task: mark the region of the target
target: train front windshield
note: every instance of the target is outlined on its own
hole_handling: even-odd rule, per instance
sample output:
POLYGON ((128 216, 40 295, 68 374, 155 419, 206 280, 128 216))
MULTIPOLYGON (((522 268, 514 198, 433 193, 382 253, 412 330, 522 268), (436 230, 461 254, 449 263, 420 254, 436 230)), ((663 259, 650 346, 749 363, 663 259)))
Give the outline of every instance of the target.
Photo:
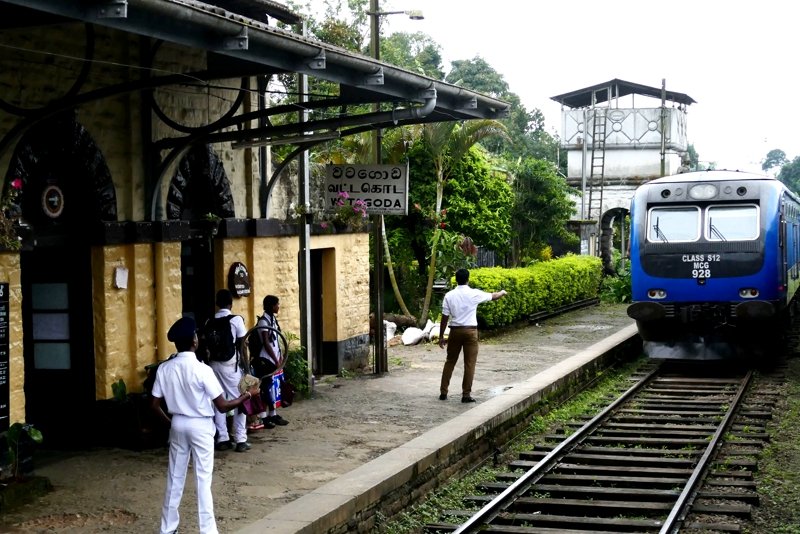
POLYGON ((647 241, 654 243, 674 243, 698 241, 701 237, 710 242, 733 241, 746 241, 759 239, 759 219, 758 206, 753 204, 740 205, 713 205, 702 209, 696 206, 651 208, 648 215, 648 224, 647 241))

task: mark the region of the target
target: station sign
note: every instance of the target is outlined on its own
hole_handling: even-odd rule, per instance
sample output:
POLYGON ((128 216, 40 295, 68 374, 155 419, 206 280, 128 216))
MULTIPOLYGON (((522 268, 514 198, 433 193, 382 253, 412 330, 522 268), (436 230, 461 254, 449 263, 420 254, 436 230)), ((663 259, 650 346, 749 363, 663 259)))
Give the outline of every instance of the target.
POLYGON ((352 203, 360 200, 364 203, 367 213, 373 215, 408 215, 408 163, 397 165, 327 165, 324 198, 324 212, 334 212, 341 201, 352 203))

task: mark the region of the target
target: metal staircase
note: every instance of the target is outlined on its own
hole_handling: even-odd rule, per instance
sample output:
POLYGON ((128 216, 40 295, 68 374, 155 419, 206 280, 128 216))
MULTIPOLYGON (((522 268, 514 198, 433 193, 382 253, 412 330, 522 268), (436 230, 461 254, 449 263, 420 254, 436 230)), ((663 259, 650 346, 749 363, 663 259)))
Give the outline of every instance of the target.
POLYGON ((608 108, 592 107, 592 120, 593 124, 592 131, 591 162, 590 172, 587 185, 588 191, 588 207, 587 218, 591 220, 595 220, 599 221, 602 214, 604 179, 604 165, 606 130, 606 113, 608 108))

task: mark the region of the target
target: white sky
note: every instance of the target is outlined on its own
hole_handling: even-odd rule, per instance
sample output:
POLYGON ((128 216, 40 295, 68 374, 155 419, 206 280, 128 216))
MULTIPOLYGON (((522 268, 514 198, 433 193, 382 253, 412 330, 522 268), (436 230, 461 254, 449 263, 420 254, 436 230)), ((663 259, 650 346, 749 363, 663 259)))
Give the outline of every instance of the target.
POLYGON ((662 4, 649 0, 613 0, 605 3, 585 0, 381 0, 380 11, 421 9, 425 20, 413 21, 402 15, 384 16, 382 33, 401 31, 428 33, 442 48, 447 73, 450 61, 480 56, 505 77, 511 91, 519 95, 527 109, 538 108, 545 114, 547 131, 560 132, 560 105, 549 98, 616 78, 659 88, 665 78, 667 90, 688 94, 697 102, 688 108, 688 137, 702 160, 717 162, 717 167, 760 172, 760 163, 770 149, 782 149, 790 160, 800 154, 800 137, 796 130, 800 124, 800 70, 795 62, 799 48, 800 3, 789 0, 731 1, 709 0, 673 0, 662 4))

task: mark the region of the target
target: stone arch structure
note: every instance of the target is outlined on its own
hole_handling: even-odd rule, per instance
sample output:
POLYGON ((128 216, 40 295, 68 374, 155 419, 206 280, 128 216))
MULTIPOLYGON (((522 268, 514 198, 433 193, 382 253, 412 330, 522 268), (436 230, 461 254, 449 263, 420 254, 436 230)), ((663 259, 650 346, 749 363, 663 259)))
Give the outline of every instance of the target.
POLYGON ((229 182, 221 160, 210 145, 194 145, 181 160, 169 187, 166 210, 168 219, 198 220, 209 212, 221 218, 231 218, 235 216, 234 202, 229 182))
MULTIPOLYGON (((42 123, 30 129, 21 139, 13 153, 4 184, 4 197, 12 180, 20 179, 23 184, 19 199, 23 218, 33 226, 35 232, 57 231, 80 225, 87 225, 100 221, 117 221, 116 191, 104 156, 84 126, 79 123, 73 113, 68 113, 42 123)), ((87 237, 90 232, 83 232, 87 237)))
POLYGON ((602 262, 604 275, 614 275, 616 272, 612 259, 613 243, 613 228, 615 223, 622 222, 623 226, 622 234, 624 244, 628 230, 624 228, 625 217, 630 213, 628 209, 621 207, 617 207, 605 211, 600 222, 600 255, 602 262))

